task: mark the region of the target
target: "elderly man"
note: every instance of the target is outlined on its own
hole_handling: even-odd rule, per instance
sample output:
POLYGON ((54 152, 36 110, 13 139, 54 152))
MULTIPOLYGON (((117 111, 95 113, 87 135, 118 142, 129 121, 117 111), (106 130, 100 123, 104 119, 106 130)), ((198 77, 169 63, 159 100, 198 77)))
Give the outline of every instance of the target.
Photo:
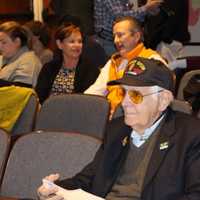
MULTIPOLYGON (((104 142, 97 153, 93 161, 78 174, 74 178, 58 181, 57 184, 65 188, 72 189, 80 188, 108 200, 187 200, 200 200, 200 144, 199 121, 185 114, 172 111, 169 106, 173 98, 174 85, 173 80, 173 75, 165 65, 158 61, 137 57, 132 63, 124 74, 123 78, 111 82, 108 84, 119 84, 124 92, 122 104, 124 111, 124 118, 120 117, 113 120, 108 126, 104 142)), ((53 199, 62 199, 56 194, 56 189, 46 187, 43 185, 38 189, 38 193, 41 199, 47 199, 54 194, 53 199)), ((53 174, 45 178, 51 181, 55 181, 59 178, 58 174, 53 174)))
POLYGON ((145 48, 142 42, 143 38, 142 29, 138 22, 134 18, 130 17, 121 17, 116 20, 113 26, 113 31, 114 41, 118 52, 111 57, 111 58, 103 68, 95 83, 86 90, 85 93, 90 94, 107 96, 108 99, 111 103, 111 114, 122 100, 121 91, 118 86, 107 86, 108 81, 117 79, 123 77, 124 70, 131 60, 137 56, 157 59, 165 62, 158 53, 150 49, 145 48))

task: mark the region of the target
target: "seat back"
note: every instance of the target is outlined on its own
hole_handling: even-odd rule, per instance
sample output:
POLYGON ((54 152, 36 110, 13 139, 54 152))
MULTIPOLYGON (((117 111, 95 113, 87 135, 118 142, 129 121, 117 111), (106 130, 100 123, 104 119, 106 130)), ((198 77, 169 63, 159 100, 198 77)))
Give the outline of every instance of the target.
POLYGON ((35 120, 36 114, 38 110, 39 102, 39 101, 36 95, 34 94, 32 94, 26 106, 15 124, 12 130, 12 136, 20 135, 25 133, 29 133, 29 132, 33 131, 35 120))
POLYGON ((71 94, 67 95, 63 95, 53 96, 47 99, 42 106, 40 111, 37 117, 35 130, 61 131, 68 131, 77 132, 90 135, 97 137, 101 139, 103 138, 103 134, 105 130, 105 127, 108 121, 109 111, 109 104, 105 98, 100 96, 80 94, 71 94))
POLYGON ((122 106, 120 104, 116 109, 113 114, 112 119, 124 116, 124 111, 122 106))
POLYGON ((20 116, 29 101, 30 97, 34 94, 34 90, 32 88, 22 87, 11 85, 13 86, 1 87, 0 88, 0 127, 9 132, 12 133, 13 128, 20 116))
POLYGON ((176 111, 182 112, 188 114, 192 115, 193 111, 192 112, 192 107, 189 102, 183 100, 175 99, 174 100, 171 104, 171 108, 176 111))
POLYGON ((78 172, 88 163, 92 160, 97 150, 101 143, 101 141, 92 137, 81 134, 76 133, 52 132, 43 132, 39 134, 35 132, 35 133, 26 134, 18 139, 12 149, 8 160, 2 184, 1 189, 1 196, 9 196, 21 198, 31 198, 36 199, 36 193, 37 189, 41 184, 42 178, 52 173, 59 173, 62 178, 66 178, 70 177, 74 175, 78 172))
POLYGON ((9 153, 10 143, 10 136, 7 132, 2 129, 0 129, 0 183, 1 183, 4 170, 7 159, 8 153, 9 153))
POLYGON ((184 88, 185 88, 192 77, 198 74, 200 75, 200 69, 196 70, 193 70, 185 73, 184 75, 181 79, 178 89, 177 95, 177 99, 182 100, 184 100, 184 88))

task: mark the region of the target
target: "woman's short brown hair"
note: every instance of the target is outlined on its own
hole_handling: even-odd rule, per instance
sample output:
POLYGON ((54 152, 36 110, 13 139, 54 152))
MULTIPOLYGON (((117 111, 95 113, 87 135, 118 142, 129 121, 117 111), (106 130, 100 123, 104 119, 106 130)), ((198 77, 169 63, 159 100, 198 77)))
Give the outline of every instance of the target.
POLYGON ((73 24, 66 24, 61 26, 57 29, 57 30, 55 34, 55 40, 59 40, 62 41, 66 38, 67 38, 74 32, 80 32, 82 36, 82 33, 80 29, 81 28, 73 24))
POLYGON ((19 38, 21 42, 21 46, 24 46, 28 44, 28 34, 24 27, 22 26, 18 23, 14 21, 7 21, 9 22, 5 22, 0 25, 0 32, 3 32, 9 35, 12 40, 16 40, 14 39, 19 38))

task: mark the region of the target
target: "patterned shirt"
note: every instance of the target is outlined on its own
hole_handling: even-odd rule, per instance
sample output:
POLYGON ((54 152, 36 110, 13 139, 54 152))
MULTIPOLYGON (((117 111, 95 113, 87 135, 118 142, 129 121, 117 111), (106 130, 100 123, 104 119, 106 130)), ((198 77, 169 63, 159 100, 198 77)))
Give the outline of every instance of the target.
POLYGON ((75 68, 73 69, 68 69, 64 67, 62 67, 56 77, 52 86, 51 95, 52 95, 69 94, 73 92, 74 88, 74 82, 75 72, 75 68))
POLYGON ((100 33, 105 32, 104 37, 107 37, 108 39, 112 39, 112 26, 113 22, 117 17, 124 16, 132 16, 139 20, 140 22, 144 21, 144 16, 145 18, 146 13, 143 6, 136 9, 131 8, 128 0, 94 0, 94 13, 95 25, 95 29, 96 33, 100 33))

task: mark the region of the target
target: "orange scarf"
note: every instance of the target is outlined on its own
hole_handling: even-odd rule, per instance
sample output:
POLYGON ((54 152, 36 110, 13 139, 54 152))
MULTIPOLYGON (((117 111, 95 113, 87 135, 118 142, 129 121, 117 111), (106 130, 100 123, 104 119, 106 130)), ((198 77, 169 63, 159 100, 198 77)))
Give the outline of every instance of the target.
MULTIPOLYGON (((124 74, 125 68, 121 69, 118 69, 119 66, 124 59, 128 60, 128 62, 136 57, 143 57, 147 58, 153 55, 158 55, 158 53, 150 49, 146 49, 143 44, 144 43, 140 43, 131 51, 126 54, 123 59, 118 53, 117 53, 112 56, 111 59, 111 64, 109 72, 109 81, 114 80, 121 78, 122 78, 123 74, 124 74)), ((116 85, 112 86, 107 86, 108 93, 107 98, 108 100, 111 104, 111 114, 121 102, 123 99, 123 94, 121 89, 120 86, 116 85)))

